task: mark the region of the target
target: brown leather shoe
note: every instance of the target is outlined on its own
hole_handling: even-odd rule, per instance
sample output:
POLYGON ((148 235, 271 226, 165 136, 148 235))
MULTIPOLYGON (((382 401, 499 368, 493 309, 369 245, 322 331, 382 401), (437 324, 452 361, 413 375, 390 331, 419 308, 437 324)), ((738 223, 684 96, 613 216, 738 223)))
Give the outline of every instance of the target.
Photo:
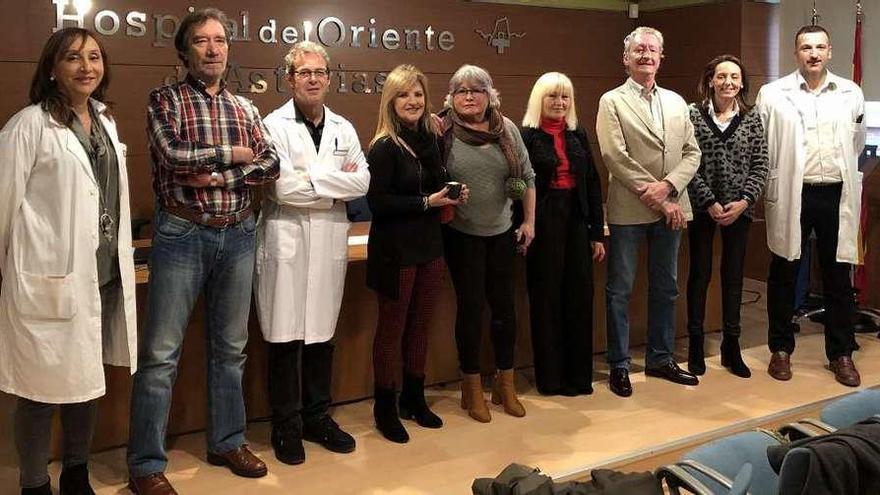
POLYGON ((253 478, 257 478, 265 476, 268 471, 265 463, 253 454, 245 445, 222 454, 208 453, 207 460, 210 464, 218 466, 226 466, 235 474, 242 477, 253 478))
POLYGON ((786 351, 778 351, 773 353, 772 353, 770 362, 768 368, 768 374, 776 380, 785 381, 792 379, 790 356, 786 351))
POLYGON ((858 387, 860 384, 860 376, 850 356, 841 356, 830 362, 829 367, 831 371, 835 374, 835 379, 841 384, 852 387, 858 387))
POLYGON ((178 495, 178 494, 164 475, 163 473, 160 472, 141 477, 129 477, 128 489, 137 495, 178 495))

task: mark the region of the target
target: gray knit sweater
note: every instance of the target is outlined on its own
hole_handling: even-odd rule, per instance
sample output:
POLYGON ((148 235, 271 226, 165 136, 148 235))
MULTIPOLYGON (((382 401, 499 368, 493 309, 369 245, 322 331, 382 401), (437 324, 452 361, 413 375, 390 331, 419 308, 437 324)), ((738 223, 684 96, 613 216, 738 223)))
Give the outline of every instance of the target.
MULTIPOLYGON (((470 190, 468 202, 457 206, 455 216, 449 225, 456 230, 472 235, 488 237, 500 234, 510 229, 512 225, 512 200, 507 197, 505 190, 505 182, 509 175, 509 166, 498 144, 490 144, 482 146, 471 146, 454 137, 452 148, 447 161, 447 171, 452 180, 466 184, 470 190)), ((529 188, 534 188, 535 175, 519 131, 513 122, 505 118, 507 130, 515 141, 517 153, 523 162, 523 177, 529 188)))
POLYGON ((753 214, 753 206, 762 195, 768 170, 768 154, 764 131, 758 112, 753 109, 744 116, 736 116, 725 131, 720 131, 707 113, 694 103, 690 107, 690 118, 694 125, 695 135, 702 152, 700 166, 688 187, 688 192, 694 211, 704 211, 715 202, 724 205, 730 202, 744 199, 750 204, 744 215, 751 218, 753 214))

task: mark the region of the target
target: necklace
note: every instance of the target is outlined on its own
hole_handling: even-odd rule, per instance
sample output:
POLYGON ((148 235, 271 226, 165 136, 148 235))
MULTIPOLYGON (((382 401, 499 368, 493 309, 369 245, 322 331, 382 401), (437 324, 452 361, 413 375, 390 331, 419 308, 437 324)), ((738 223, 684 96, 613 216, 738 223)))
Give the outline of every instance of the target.
POLYGON ((98 221, 99 229, 109 244, 114 238, 115 222, 107 207, 111 178, 110 164, 105 155, 111 150, 106 140, 106 135, 100 123, 98 116, 94 114, 90 105, 89 115, 91 122, 87 143, 82 142, 89 156, 99 191, 99 207, 101 211, 98 221), (104 174, 98 173, 102 166, 104 174), (103 185, 101 180, 103 174, 103 185))
POLYGON ((99 217, 99 226, 102 233, 108 242, 113 241, 115 223, 107 208, 106 201, 109 195, 109 188, 111 180, 110 175, 110 164, 106 157, 108 149, 104 134, 100 129, 98 133, 94 133, 96 120, 93 119, 92 134, 90 138, 95 158, 104 165, 104 182, 103 186, 99 185, 99 199, 101 210, 101 214, 99 217))

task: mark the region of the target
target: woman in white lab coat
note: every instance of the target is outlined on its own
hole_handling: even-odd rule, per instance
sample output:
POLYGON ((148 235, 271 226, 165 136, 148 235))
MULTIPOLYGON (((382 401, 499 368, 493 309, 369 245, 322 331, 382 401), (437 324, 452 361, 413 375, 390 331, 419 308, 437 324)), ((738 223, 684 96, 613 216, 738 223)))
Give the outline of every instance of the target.
POLYGON ((0 132, 0 232, 2 288, 0 292, 0 389, 18 397, 15 415, 15 440, 20 462, 20 482, 23 494, 52 494, 47 470, 52 416, 59 403, 64 443, 61 494, 90 494, 87 463, 96 418, 97 398, 105 394, 104 363, 136 368, 136 318, 130 221, 124 151, 103 99, 110 79, 105 50, 88 30, 68 27, 53 34, 44 47, 30 89, 30 105, 13 116, 0 132))

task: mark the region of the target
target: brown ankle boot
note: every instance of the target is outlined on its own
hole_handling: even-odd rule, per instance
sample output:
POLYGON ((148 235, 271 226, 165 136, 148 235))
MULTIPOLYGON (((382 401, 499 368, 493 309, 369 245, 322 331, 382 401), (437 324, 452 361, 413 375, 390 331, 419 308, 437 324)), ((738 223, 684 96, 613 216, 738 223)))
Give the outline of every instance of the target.
POLYGON ((463 374, 463 379, 461 383, 461 390, 462 394, 461 403, 461 408, 467 410, 469 415, 474 419, 480 422, 487 423, 491 421, 491 416, 483 394, 480 373, 474 374, 463 374))
POLYGON ((497 405, 502 403, 505 412, 510 415, 517 417, 521 417, 525 416, 526 412, 523 406, 517 398, 514 383, 514 369, 498 370, 493 380, 492 395, 492 403, 497 405))

